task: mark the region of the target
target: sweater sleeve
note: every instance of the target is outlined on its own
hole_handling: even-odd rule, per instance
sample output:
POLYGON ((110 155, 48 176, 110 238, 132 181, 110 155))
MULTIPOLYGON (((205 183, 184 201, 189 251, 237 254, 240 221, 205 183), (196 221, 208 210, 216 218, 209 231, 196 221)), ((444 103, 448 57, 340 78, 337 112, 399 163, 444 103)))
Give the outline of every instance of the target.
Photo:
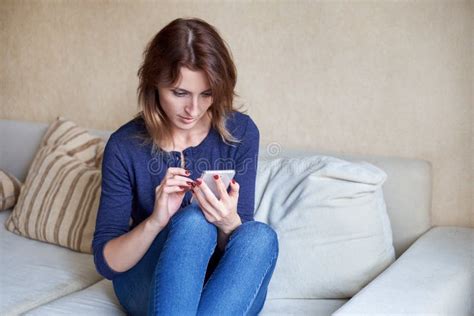
POLYGON ((254 220, 255 202, 255 196, 256 178, 258 159, 260 134, 256 125, 250 117, 248 117, 247 126, 236 154, 235 163, 236 169, 235 180, 240 185, 237 211, 241 219, 242 223, 254 220))
POLYGON ((97 272, 107 279, 111 280, 115 277, 123 272, 114 271, 106 262, 103 252, 106 243, 111 240, 129 231, 129 223, 132 207, 132 186, 125 162, 122 158, 118 145, 112 134, 105 147, 102 165, 102 174, 101 193, 94 234, 92 244, 94 261, 97 272))

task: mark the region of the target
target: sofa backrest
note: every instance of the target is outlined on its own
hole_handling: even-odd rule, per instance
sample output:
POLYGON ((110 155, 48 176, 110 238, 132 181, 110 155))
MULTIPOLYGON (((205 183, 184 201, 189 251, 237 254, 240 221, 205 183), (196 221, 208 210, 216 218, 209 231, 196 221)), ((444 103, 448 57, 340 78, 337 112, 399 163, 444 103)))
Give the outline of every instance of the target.
MULTIPOLYGON (((397 258, 422 234, 431 227, 431 198, 432 166, 429 161, 418 159, 368 155, 354 155, 325 152, 320 152, 288 148, 282 148, 273 143, 268 145, 261 145, 259 155, 260 159, 266 159, 286 157, 298 157, 316 154, 332 156, 351 161, 365 161, 379 167, 387 173, 387 179, 383 186, 383 191, 392 228, 394 245, 397 258)), ((48 124, 44 123, 9 120, 0 120, 0 168, 10 172, 23 182, 26 177, 28 169, 40 144, 43 134, 47 131, 48 124)), ((112 132, 90 129, 89 132, 107 139, 112 132)))

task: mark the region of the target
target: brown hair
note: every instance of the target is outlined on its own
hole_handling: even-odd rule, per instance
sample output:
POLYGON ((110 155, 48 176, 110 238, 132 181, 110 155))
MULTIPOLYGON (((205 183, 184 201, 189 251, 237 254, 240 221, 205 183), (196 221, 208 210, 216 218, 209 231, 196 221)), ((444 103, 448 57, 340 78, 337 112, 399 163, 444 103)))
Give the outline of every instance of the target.
POLYGON ((225 121, 228 115, 239 110, 233 107, 234 96, 239 96, 234 90, 236 83, 237 72, 230 51, 216 29, 206 22, 198 18, 179 18, 172 21, 156 34, 148 44, 143 54, 144 60, 138 72, 139 82, 138 91, 138 106, 141 111, 134 118, 143 118, 148 134, 141 138, 146 143, 153 142, 153 152, 160 151, 162 147, 170 143, 174 144, 170 131, 169 122, 159 102, 158 85, 162 84, 167 86, 175 84, 179 79, 181 66, 186 67, 194 71, 202 70, 206 75, 211 86, 213 101, 208 110, 212 115, 211 125, 217 130, 225 143, 234 142, 240 142, 225 127, 225 121))

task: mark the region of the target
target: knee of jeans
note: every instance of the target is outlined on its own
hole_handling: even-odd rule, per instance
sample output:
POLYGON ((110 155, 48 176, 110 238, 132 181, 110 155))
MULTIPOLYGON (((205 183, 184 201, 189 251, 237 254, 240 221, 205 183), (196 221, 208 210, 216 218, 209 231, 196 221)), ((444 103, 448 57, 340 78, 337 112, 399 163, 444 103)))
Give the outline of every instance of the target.
POLYGON ((263 250, 269 251, 277 258, 279 251, 279 247, 278 236, 275 230, 269 225, 265 223, 257 221, 249 221, 240 225, 235 232, 231 235, 230 239, 236 238, 239 234, 239 238, 241 238, 246 242, 252 245, 252 247, 259 248, 263 250))
POLYGON ((199 236, 205 234, 217 238, 217 228, 213 223, 208 222, 199 206, 194 204, 190 204, 177 212, 170 220, 173 227, 179 226, 180 228, 184 229, 189 232, 196 231, 199 236))

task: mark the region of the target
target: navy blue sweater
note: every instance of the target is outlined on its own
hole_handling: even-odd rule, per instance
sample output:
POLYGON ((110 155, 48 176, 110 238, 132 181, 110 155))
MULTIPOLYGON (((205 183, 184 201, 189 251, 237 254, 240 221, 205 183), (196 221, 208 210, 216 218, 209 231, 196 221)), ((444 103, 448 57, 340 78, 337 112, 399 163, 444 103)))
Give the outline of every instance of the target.
MULTIPOLYGON (((142 118, 135 118, 124 124, 119 129, 112 133, 105 147, 102 165, 102 181, 100 201, 92 245, 95 265, 98 272, 107 279, 111 280, 123 272, 114 271, 106 262, 103 253, 104 246, 109 241, 131 230, 148 217, 153 212, 155 197, 155 189, 161 182, 168 167, 181 167, 181 159, 180 152, 173 151, 168 155, 158 153, 152 154, 151 149, 151 144, 143 146, 140 140, 132 136, 147 132, 142 118)), ((242 223, 254 220, 254 205, 256 176, 259 146, 259 130, 249 115, 234 111, 227 119, 226 126, 233 136, 241 140, 239 144, 233 143, 229 145, 224 143, 216 129, 212 128, 204 140, 196 146, 184 149, 185 168, 191 171, 190 178, 194 179, 199 178, 203 170, 212 170, 235 169, 236 173, 234 178, 240 185, 239 197, 237 211, 242 223)), ((186 192, 181 208, 189 204, 192 196, 192 192, 186 192)))

